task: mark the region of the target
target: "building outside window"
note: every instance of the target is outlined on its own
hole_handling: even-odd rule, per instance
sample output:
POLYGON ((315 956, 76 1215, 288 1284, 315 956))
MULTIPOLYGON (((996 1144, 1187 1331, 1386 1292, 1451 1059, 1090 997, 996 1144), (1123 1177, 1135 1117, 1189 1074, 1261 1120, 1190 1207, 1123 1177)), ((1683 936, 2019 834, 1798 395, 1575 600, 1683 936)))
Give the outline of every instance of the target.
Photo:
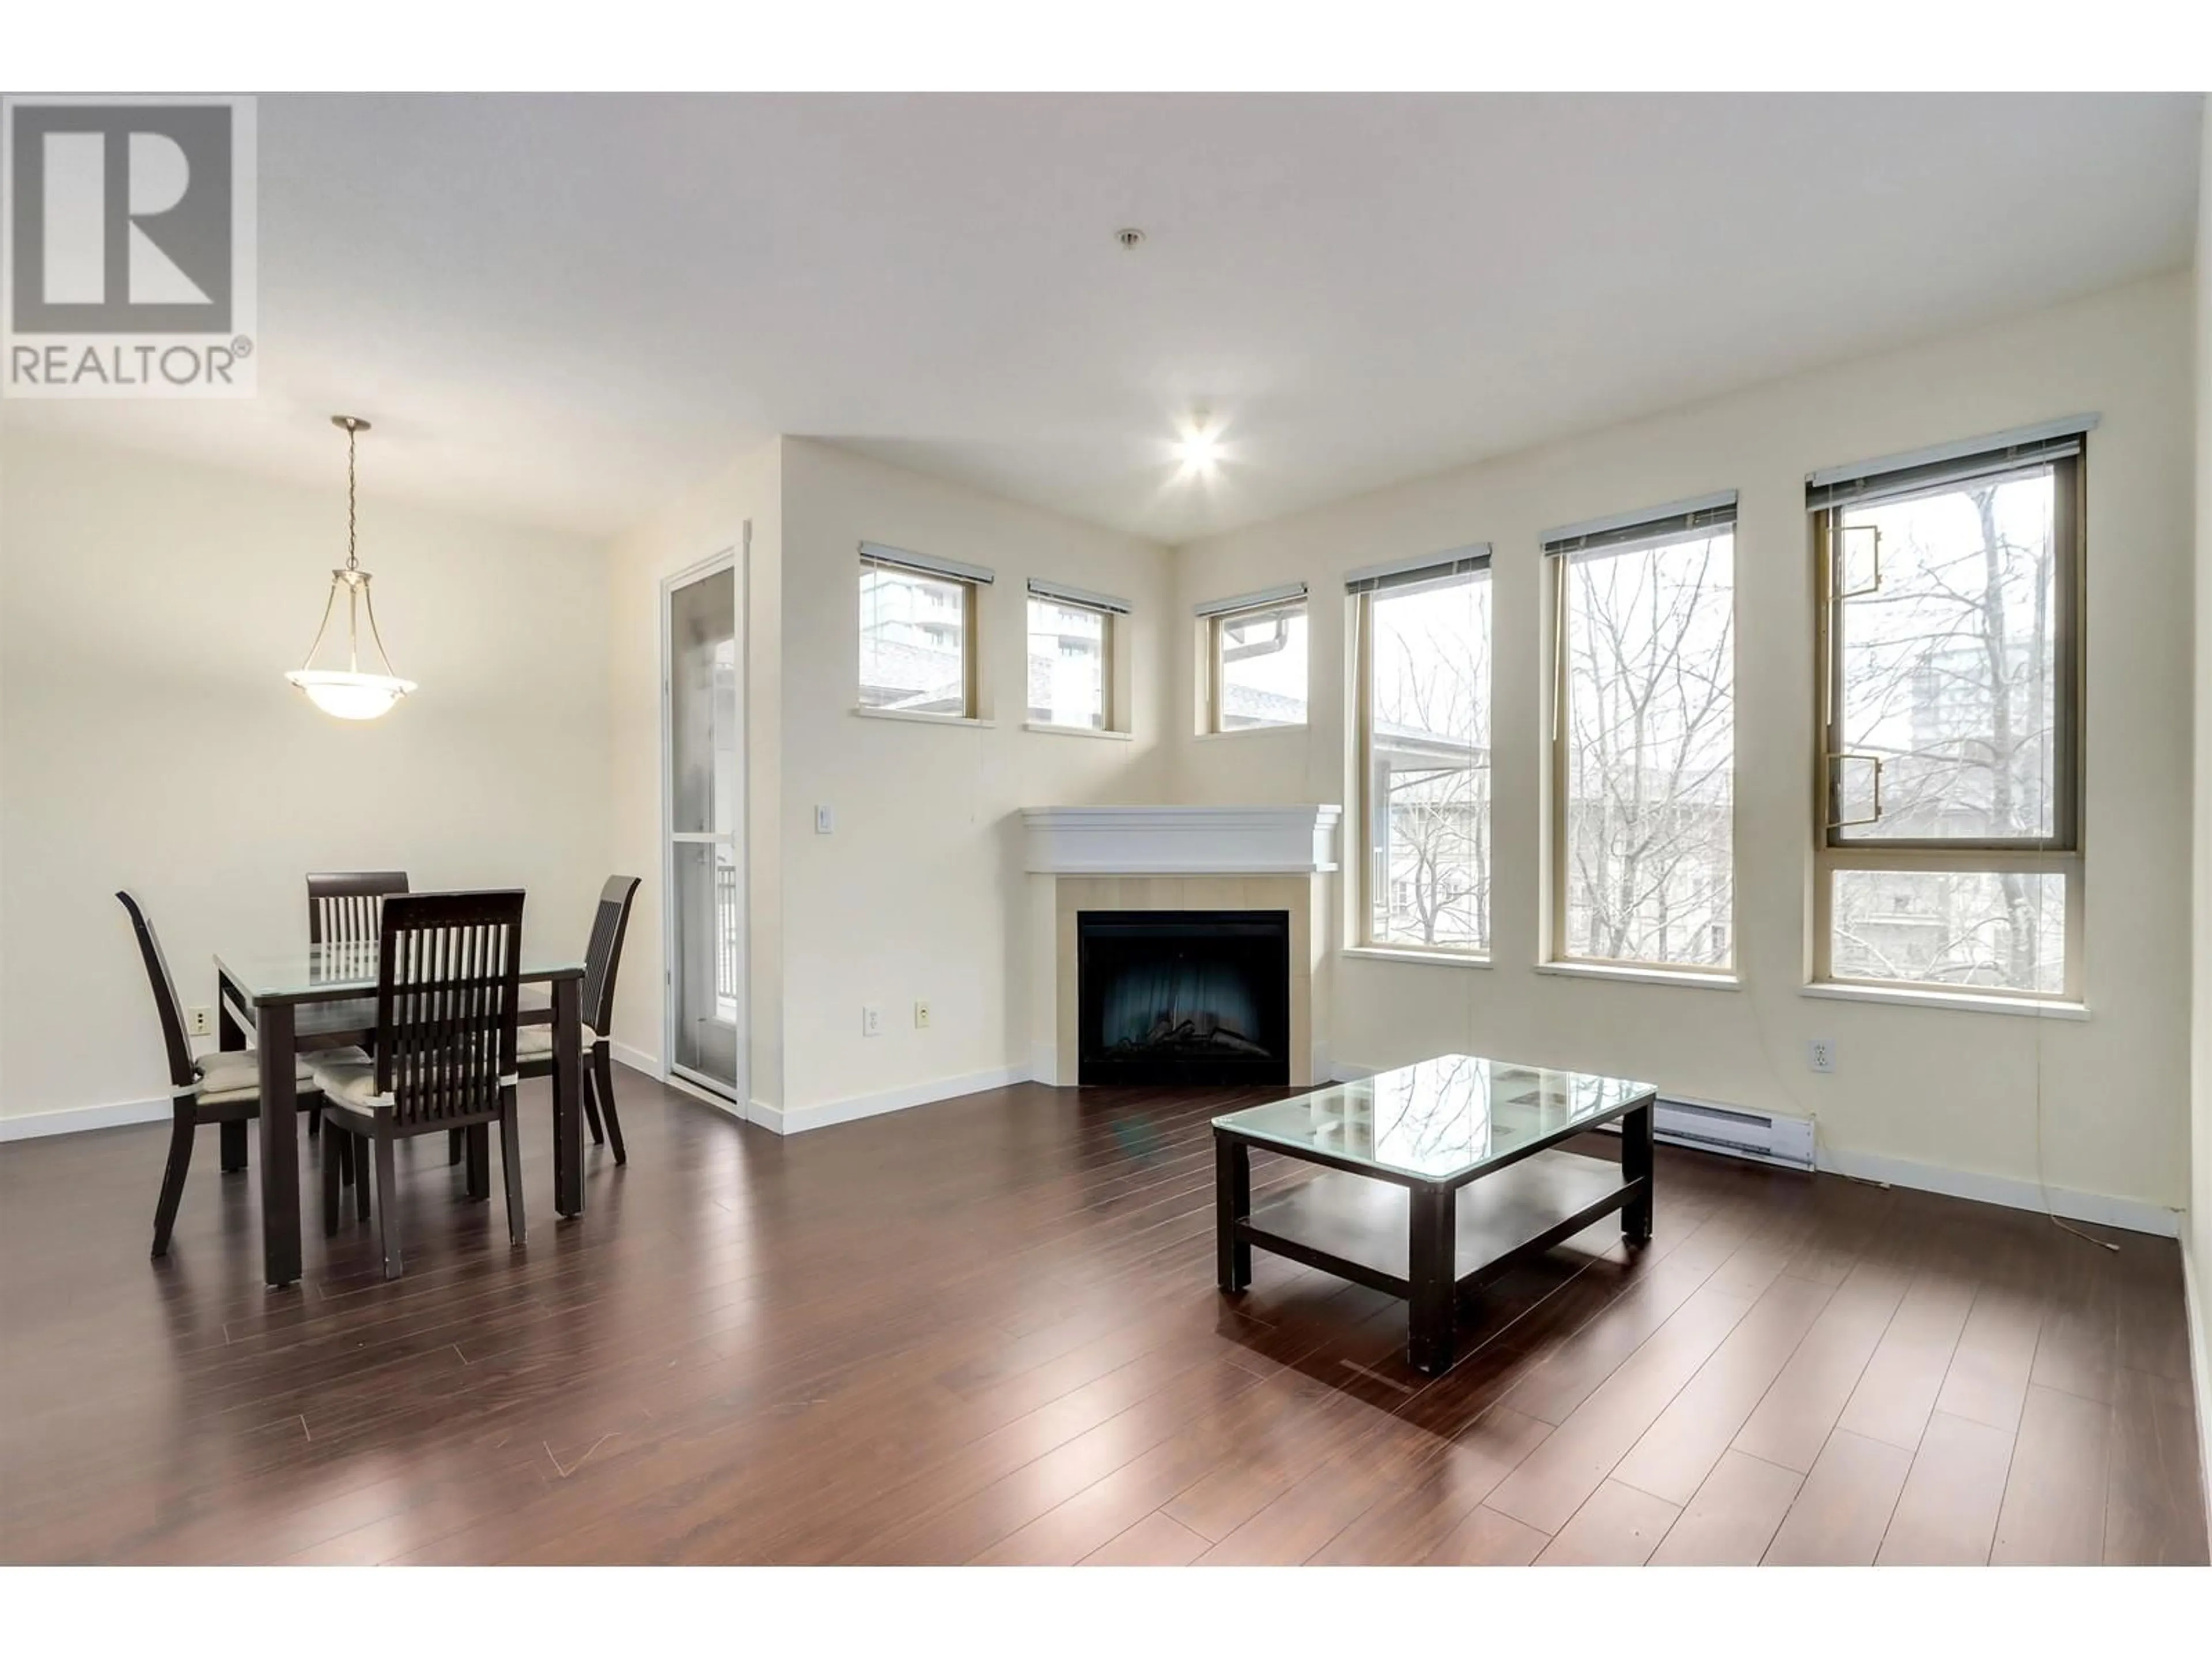
POLYGON ((990 571, 864 543, 858 580, 860 706, 863 708, 958 718, 975 718, 977 705, 976 625, 979 589, 994 580, 990 571))
POLYGON ((1819 641, 1823 744, 1817 794, 1816 979, 2045 999, 2079 996, 2082 876, 2079 824, 2081 422, 2058 433, 2045 431, 1815 477, 1808 490, 1823 601, 1819 641))
POLYGON ((1199 607, 1206 664, 1203 730, 1216 733, 1308 723, 1309 619, 1305 586, 1301 583, 1265 593, 1214 602, 1199 607))
POLYGON ((1027 717, 1033 723, 1104 731, 1109 727, 1115 617, 1108 611, 1055 597, 1040 597, 1033 592, 1028 601, 1027 717))

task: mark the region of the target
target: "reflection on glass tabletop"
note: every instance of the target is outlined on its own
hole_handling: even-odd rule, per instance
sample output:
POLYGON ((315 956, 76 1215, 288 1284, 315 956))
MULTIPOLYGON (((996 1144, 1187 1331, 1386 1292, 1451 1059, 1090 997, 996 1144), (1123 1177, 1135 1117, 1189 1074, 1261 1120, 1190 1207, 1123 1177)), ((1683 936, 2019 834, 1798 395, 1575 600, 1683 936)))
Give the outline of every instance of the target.
POLYGON ((1364 1079, 1223 1115, 1213 1123, 1250 1139, 1431 1180, 1444 1180, 1473 1172, 1569 1133, 1609 1120, 1655 1095, 1655 1085, 1646 1082, 1538 1067, 1466 1055, 1444 1055, 1364 1079))
MULTIPOLYGON (((376 940, 323 943, 277 952, 216 953, 216 965, 247 995, 257 1000, 323 1000, 347 994, 374 992, 378 986, 380 947, 376 940)), ((526 935, 521 950, 520 976, 526 981, 578 975, 584 968, 583 959, 572 951, 538 948, 526 935)))

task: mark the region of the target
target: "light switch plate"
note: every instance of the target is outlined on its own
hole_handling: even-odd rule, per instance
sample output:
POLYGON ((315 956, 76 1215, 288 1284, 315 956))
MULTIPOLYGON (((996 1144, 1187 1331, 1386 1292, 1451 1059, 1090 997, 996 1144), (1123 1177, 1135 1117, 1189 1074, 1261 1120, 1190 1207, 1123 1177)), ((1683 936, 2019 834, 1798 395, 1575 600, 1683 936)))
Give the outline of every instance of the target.
POLYGON ((834 833, 835 817, 833 807, 824 805, 817 805, 815 810, 815 830, 817 835, 829 835, 834 833))

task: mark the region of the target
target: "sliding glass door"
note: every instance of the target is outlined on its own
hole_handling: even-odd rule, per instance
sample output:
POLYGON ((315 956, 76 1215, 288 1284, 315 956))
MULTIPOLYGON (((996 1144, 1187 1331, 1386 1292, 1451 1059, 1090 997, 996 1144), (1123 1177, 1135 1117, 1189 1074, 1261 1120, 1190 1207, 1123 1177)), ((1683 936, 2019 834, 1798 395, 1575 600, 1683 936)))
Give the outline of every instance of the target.
POLYGON ((743 806, 742 705, 737 623, 737 569, 726 560, 667 586, 665 623, 667 856, 667 1050, 671 1072, 733 1099, 738 1098, 738 1049, 744 994, 744 866, 740 854, 743 806))

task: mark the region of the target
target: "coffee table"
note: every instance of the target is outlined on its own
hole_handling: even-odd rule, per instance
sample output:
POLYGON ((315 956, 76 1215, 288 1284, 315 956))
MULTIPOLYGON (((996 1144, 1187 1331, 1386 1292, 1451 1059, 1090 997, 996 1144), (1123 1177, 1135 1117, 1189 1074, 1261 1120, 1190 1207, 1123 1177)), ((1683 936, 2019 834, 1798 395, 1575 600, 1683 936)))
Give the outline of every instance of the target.
POLYGON ((1514 1264, 1550 1249, 1615 1209, 1631 1243, 1648 1243, 1652 1228, 1655 1085, 1455 1054, 1214 1119, 1219 1289, 1232 1296, 1248 1288, 1255 1247, 1409 1301, 1408 1362, 1419 1371, 1441 1375, 1454 1362, 1462 1304, 1514 1264), (1249 1157, 1254 1148, 1322 1165, 1332 1170, 1253 1209, 1249 1157), (1619 1164, 1555 1149, 1561 1140, 1617 1120, 1621 1122, 1619 1164))

